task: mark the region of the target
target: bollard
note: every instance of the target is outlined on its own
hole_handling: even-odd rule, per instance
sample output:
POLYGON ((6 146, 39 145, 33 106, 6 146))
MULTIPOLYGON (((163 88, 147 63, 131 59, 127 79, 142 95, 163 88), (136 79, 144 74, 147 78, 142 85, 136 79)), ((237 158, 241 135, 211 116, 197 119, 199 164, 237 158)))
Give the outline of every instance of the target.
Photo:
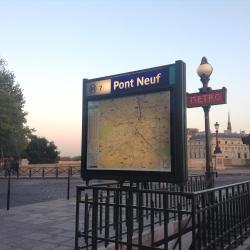
POLYGON ((58 167, 56 167, 56 178, 58 178, 58 173, 59 175, 58 168, 58 167))
POLYGON ((67 184, 67 200, 69 200, 70 192, 70 169, 68 169, 68 174, 67 181, 68 179, 67 184))
POLYGON ((7 193, 7 210, 9 210, 10 206, 10 188, 11 174, 9 170, 8 173, 8 178, 7 193))

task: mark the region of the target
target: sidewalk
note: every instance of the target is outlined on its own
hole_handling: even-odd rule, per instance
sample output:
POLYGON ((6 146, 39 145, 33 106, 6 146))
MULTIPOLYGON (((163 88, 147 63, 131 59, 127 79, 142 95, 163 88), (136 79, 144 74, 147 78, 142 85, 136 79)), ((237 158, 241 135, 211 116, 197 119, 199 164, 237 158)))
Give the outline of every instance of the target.
MULTIPOLYGON (((8 211, 0 209, 0 250, 74 250, 75 214, 75 198, 68 201, 66 200, 56 200, 21 206, 12 208, 8 211)), ((237 250, 250 250, 250 238, 248 238, 243 245, 237 248, 237 250)))
POLYGON ((235 250, 250 250, 250 237, 244 241, 243 243, 244 244, 240 246, 235 250))
POLYGON ((75 198, 68 201, 66 200, 56 200, 21 206, 11 208, 9 211, 1 209, 0 212, 0 250, 74 250, 75 214, 75 198))

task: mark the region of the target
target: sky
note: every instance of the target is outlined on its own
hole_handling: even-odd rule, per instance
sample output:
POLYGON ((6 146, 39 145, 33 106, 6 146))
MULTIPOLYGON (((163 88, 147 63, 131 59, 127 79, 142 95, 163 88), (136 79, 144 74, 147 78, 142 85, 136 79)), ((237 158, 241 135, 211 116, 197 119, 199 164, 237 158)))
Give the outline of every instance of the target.
MULTIPOLYGON (((36 129, 36 134, 56 143, 62 156, 74 156, 81 154, 82 78, 93 78, 174 63, 177 59, 186 62, 186 84, 188 93, 197 92, 202 85, 196 72, 202 57, 206 56, 213 69, 209 84, 214 89, 227 88, 227 104, 212 106, 210 112, 210 128, 214 130, 213 124, 217 121, 220 125, 220 132, 226 129, 229 111, 233 131, 244 130, 250 134, 250 113, 249 104, 250 84, 249 80, 250 64, 250 1, 167 1, 151 0, 119 1, 91 0, 81 1, 45 0, 27 1, 0 0, 1 13, 0 18, 1 27, 0 32, 0 56, 8 63, 7 68, 15 73, 17 82, 21 85, 26 100, 25 109, 28 113, 27 120, 27 126, 36 129)), ((187 127, 204 130, 204 114, 202 108, 187 109, 187 127)))

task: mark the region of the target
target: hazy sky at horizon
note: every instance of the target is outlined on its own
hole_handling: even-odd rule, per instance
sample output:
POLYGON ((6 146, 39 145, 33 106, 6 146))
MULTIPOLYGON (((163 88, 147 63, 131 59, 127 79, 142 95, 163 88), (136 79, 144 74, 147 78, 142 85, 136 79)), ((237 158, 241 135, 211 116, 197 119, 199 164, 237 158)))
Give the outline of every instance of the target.
MULTIPOLYGON (((196 72, 202 56, 206 56, 214 69, 209 85, 214 89, 218 89, 224 86, 228 88, 228 101, 226 105, 212 106, 210 113, 210 127, 214 130, 213 124, 217 121, 221 124, 220 131, 226 129, 228 112, 230 112, 233 131, 245 130, 250 133, 249 95, 250 91, 249 75, 250 42, 250 1, 138 1, 47 1, 7 1, 0 0, 1 13, 0 18, 1 27, 0 34, 0 57, 6 60, 8 69, 14 71, 17 80, 23 89, 26 101, 25 109, 28 113, 28 125, 37 130, 36 134, 54 141, 63 155, 79 155, 81 146, 81 107, 82 79, 98 77, 173 63, 177 60, 182 60, 186 63, 187 71, 187 92, 197 92, 201 85, 196 72)), ((201 108, 188 109, 187 116, 187 127, 195 127, 204 130, 204 116, 201 108)))

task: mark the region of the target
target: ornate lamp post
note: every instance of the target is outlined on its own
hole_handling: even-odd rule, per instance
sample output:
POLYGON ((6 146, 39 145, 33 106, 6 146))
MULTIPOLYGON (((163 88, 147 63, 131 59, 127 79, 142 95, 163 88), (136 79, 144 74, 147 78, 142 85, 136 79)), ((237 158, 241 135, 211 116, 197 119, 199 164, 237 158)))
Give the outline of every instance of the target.
POLYGON ((219 145, 218 141, 218 137, 219 123, 217 122, 213 125, 215 126, 216 134, 216 146, 214 152, 214 154, 217 154, 222 153, 220 148, 219 145))
MULTIPOLYGON (((205 175, 206 175, 207 188, 212 188, 214 185, 213 181, 212 168, 212 164, 210 146, 210 128, 209 117, 210 105, 203 106, 203 107, 205 119, 205 142, 206 162, 206 171, 205 175)), ((207 86, 210 79, 211 78, 209 78, 212 73, 213 69, 212 67, 207 61, 206 57, 203 57, 199 66, 197 70, 197 74, 198 74, 203 85, 203 87, 199 89, 201 93, 205 94, 211 91, 211 88, 207 86)))

